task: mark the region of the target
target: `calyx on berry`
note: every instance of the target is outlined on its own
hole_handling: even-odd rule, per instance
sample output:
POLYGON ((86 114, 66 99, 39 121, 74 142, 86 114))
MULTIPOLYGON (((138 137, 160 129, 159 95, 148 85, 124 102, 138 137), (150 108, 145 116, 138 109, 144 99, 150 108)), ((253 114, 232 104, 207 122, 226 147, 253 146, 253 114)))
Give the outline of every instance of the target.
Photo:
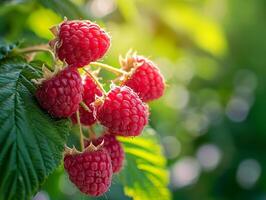
POLYGON ((65 62, 69 65, 73 67, 82 67, 89 64, 91 62, 101 59, 106 53, 110 46, 110 38, 108 34, 98 25, 88 20, 69 20, 65 19, 62 23, 57 26, 51 28, 52 33, 57 37, 49 42, 49 43, 60 60, 65 62))
POLYGON ((76 112, 79 107, 79 105, 82 100, 82 95, 83 91, 82 82, 81 78, 76 68, 66 67, 62 69, 57 68, 52 72, 43 66, 44 73, 44 77, 35 81, 38 85, 35 95, 41 107, 53 116, 57 118, 62 118, 71 116, 75 112, 76 112))
POLYGON ((122 84, 120 85, 125 85, 133 89, 145 103, 159 98, 163 95, 165 87, 164 78, 160 71, 154 63, 148 59, 142 56, 137 55, 135 52, 133 53, 129 51, 124 59, 120 57, 120 64, 123 70, 129 71, 127 76, 122 77, 122 84))
POLYGON ((89 143, 87 140, 87 144, 86 147, 82 150, 84 151, 81 151, 77 150, 75 146, 74 146, 71 148, 65 145, 64 154, 65 155, 73 155, 80 154, 86 152, 91 152, 99 150, 103 148, 104 146, 104 140, 100 140, 102 141, 96 145, 92 144, 94 143, 90 141, 89 143))
POLYGON ((64 157, 64 167, 69 176, 69 178, 73 184, 75 184, 80 191, 90 196, 100 196, 104 194, 109 188, 111 184, 112 176, 112 166, 110 157, 106 150, 100 147, 96 147, 92 145, 88 145, 90 146, 81 152, 79 152, 75 149, 66 149, 64 157))

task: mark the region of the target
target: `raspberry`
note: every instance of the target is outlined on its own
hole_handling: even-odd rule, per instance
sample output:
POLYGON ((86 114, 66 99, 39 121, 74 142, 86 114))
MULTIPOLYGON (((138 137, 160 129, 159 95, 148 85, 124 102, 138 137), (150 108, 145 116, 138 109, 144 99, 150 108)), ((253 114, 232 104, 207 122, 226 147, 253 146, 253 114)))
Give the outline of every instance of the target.
POLYGON ((72 115, 79 108, 79 104, 82 100, 82 94, 83 90, 81 78, 79 74, 75 68, 68 67, 58 73, 51 78, 43 81, 43 82, 37 90, 35 95, 38 101, 42 108, 46 110, 52 115, 59 118, 64 117, 68 117, 72 115))
MULTIPOLYGON (((92 112, 87 111, 82 107, 80 105, 79 109, 80 117, 80 122, 84 125, 90 126, 96 122, 96 119, 93 112, 94 108, 91 104, 91 103, 95 101, 95 97, 98 96, 102 96, 102 92, 101 91, 97 86, 93 80, 88 76, 86 76, 83 86, 84 90, 83 95, 83 100, 84 102, 88 107, 91 111, 92 112)), ((71 117, 73 123, 77 123, 76 113, 75 115, 74 113, 71 117)))
MULTIPOLYGON (((104 139, 104 142, 103 147, 106 149, 110 156, 112 164, 112 167, 113 173, 118 173, 121 169, 123 165, 124 157, 125 157, 123 148, 119 141, 118 142, 115 136, 108 133, 107 133, 102 136, 96 139, 92 140, 92 143, 96 146, 101 144, 104 139)), ((91 142, 86 140, 85 142, 85 146, 88 146, 90 143, 91 142)))
POLYGON ((128 136, 136 136, 140 134, 144 127, 148 122, 148 114, 149 116, 148 108, 141 100, 138 96, 133 90, 126 86, 116 87, 109 92, 106 97, 103 104, 99 105, 96 110, 97 114, 97 118, 102 125, 108 128, 108 132, 109 132, 115 135, 128 136))
POLYGON ((95 196, 99 196, 106 192, 109 188, 111 184, 112 174, 112 169, 110 156, 108 154, 105 149, 99 149, 91 151, 86 148, 82 153, 70 151, 70 153, 66 153, 64 159, 64 167, 68 174, 71 181, 78 187, 80 191, 88 195, 95 196))
POLYGON ((130 73, 132 74, 125 80, 124 80, 123 84, 133 89, 139 96, 144 102, 146 102, 160 98, 163 94, 165 88, 164 79, 158 68, 149 60, 147 58, 140 56, 131 56, 133 57, 128 57, 126 58, 127 60, 122 61, 123 68, 127 70, 133 69, 130 73))
POLYGON ((54 31, 57 38, 51 41, 50 40, 50 45, 55 49, 58 56, 60 60, 64 61, 70 65, 74 67, 82 67, 88 64, 93 61, 95 61, 103 57, 107 51, 110 45, 110 38, 107 33, 96 24, 91 22, 87 20, 75 20, 71 21, 65 21, 59 25, 58 29, 58 33, 52 29, 52 33, 54 31))

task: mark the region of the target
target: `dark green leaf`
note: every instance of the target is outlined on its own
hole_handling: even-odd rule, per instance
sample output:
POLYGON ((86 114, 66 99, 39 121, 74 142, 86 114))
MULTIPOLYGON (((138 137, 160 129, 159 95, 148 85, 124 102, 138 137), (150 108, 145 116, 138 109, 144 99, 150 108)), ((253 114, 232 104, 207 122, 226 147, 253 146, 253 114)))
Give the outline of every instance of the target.
POLYGON ((129 138, 118 138, 123 143, 126 154, 126 162, 125 167, 120 176, 121 177, 121 181, 124 185, 124 189, 127 196, 133 197, 134 200, 147 200, 154 199, 167 200, 171 199, 169 191, 167 187, 168 183, 168 174, 166 168, 166 161, 163 155, 162 156, 161 148, 156 137, 155 131, 150 128, 146 128, 143 133, 141 137, 129 138))
POLYGON ((52 119, 40 109, 35 99, 32 94, 35 90, 35 86, 30 80, 36 78, 40 75, 39 71, 29 64, 25 63, 23 59, 19 58, 12 58, 0 60, 0 104, 1 108, 0 113, 0 170, 1 174, 0 179, 0 199, 8 200, 9 199, 18 199, 22 200, 31 198, 44 180, 59 164, 61 160, 63 148, 69 129, 69 124, 68 120, 63 120, 57 121, 52 119))

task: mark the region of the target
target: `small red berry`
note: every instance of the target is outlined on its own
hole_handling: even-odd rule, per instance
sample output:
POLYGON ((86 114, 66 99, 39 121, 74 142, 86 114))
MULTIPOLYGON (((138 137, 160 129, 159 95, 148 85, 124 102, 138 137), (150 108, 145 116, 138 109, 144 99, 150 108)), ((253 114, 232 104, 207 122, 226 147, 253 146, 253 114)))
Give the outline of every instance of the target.
MULTIPOLYGON (((108 133, 107 133, 102 136, 96 139, 92 140, 92 142, 95 146, 99 145, 104 141, 103 147, 106 149, 110 156, 112 164, 112 167, 113 173, 119 173, 123 165, 124 157, 125 157, 123 148, 121 144, 116 138, 115 136, 108 133)), ((85 142, 85 146, 88 146, 90 143, 90 141, 86 140, 85 142)))
POLYGON ((151 101, 159 98, 163 95, 165 87, 164 79, 158 68, 151 61, 144 57, 140 56, 133 55, 132 57, 127 57, 124 61, 123 59, 121 64, 122 64, 124 69, 129 71, 130 70, 131 75, 124 80, 123 84, 131 88, 138 94, 141 99, 145 102, 151 101))
POLYGON ((82 94, 83 90, 81 78, 76 68, 67 67, 55 75, 51 78, 43 81, 41 85, 38 88, 35 95, 38 101, 42 108, 48 111, 52 116, 60 118, 63 117, 68 117, 72 115, 78 109, 79 105, 82 100, 82 94))
POLYGON ((65 21, 59 25, 58 30, 54 31, 54 34, 58 37, 50 42, 50 45, 55 49, 58 56, 60 60, 65 61, 69 65, 75 67, 82 67, 86 65, 103 57, 107 51, 110 45, 110 38, 108 34, 96 24, 91 22, 87 20, 75 20, 71 21, 65 21))
MULTIPOLYGON (((94 106, 90 105, 95 101, 96 96, 102 96, 102 92, 101 91, 93 80, 88 76, 86 76, 83 86, 84 90, 83 95, 83 102, 87 105, 90 110, 90 111, 85 110, 82 106, 79 107, 80 119, 81 124, 88 126, 89 126, 95 123, 96 121, 96 119, 94 115, 94 106)), ((74 113, 71 117, 73 123, 77 123, 76 113, 75 115, 74 113)))
POLYGON ((96 108, 97 116, 98 121, 104 126, 108 128, 108 132, 115 135, 128 136, 136 136, 140 135, 144 127, 148 122, 148 115, 149 117, 148 107, 141 100, 138 96, 133 90, 126 86, 116 87, 111 90, 107 95, 103 103, 96 108))
POLYGON ((106 192, 109 188, 111 184, 112 175, 112 171, 111 160, 109 155, 104 148, 91 151, 86 149, 81 153, 76 152, 66 153, 64 157, 64 167, 68 174, 71 181, 78 187, 80 191, 88 195, 93 196, 100 196, 106 192))

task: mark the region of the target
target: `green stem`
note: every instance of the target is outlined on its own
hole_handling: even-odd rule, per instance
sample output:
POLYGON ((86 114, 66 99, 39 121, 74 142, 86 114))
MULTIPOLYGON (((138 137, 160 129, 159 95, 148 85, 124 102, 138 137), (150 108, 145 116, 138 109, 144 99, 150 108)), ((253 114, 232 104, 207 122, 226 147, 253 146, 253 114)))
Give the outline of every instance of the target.
POLYGON ((109 65, 97 62, 92 62, 89 64, 97 67, 103 68, 117 75, 125 75, 128 73, 123 70, 113 67, 109 65))
POLYGON ((97 77, 94 76, 94 75, 84 68, 83 69, 86 73, 86 74, 92 78, 98 87, 102 92, 105 97, 107 94, 102 85, 98 80, 97 77))
POLYGON ((88 112, 92 112, 88 106, 82 101, 80 104, 81 107, 88 112))
POLYGON ((52 50, 50 50, 49 46, 45 44, 43 44, 41 45, 32 46, 28 47, 19 49, 16 49, 16 52, 19 53, 23 53, 27 54, 28 53, 39 52, 43 51, 44 52, 49 52, 52 56, 55 61, 55 56, 52 50))
POLYGON ((79 126, 80 138, 81 151, 83 152, 84 148, 84 138, 81 124, 80 120, 80 116, 79 111, 78 109, 76 113, 77 121, 79 126))

